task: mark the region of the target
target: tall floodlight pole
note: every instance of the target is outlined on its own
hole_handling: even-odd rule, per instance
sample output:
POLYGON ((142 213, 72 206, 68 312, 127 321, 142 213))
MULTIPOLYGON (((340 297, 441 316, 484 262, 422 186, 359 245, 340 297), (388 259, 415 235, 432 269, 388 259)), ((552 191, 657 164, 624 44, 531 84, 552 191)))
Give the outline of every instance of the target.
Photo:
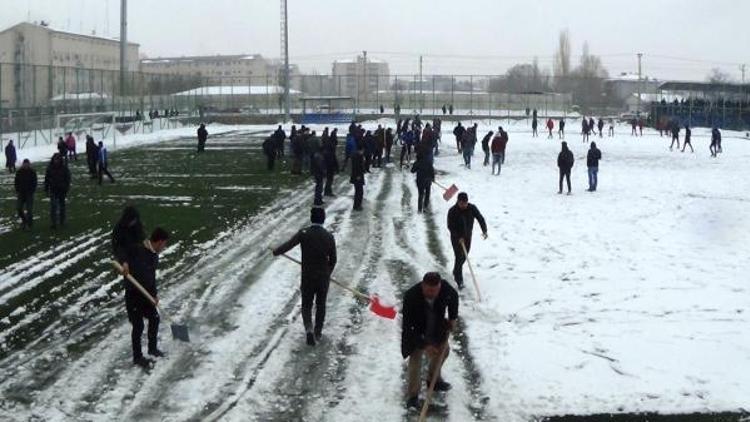
POLYGON ((284 58, 284 67, 283 71, 284 79, 284 100, 285 122, 291 122, 290 109, 290 68, 289 61, 288 38, 288 19, 287 0, 281 0, 282 13, 281 22, 282 51, 284 58))
POLYGON ((638 61, 638 92, 637 111, 637 115, 641 116, 640 115, 641 111, 641 102, 642 90, 641 86, 642 74, 641 59, 642 61, 642 53, 637 53, 638 61))
POLYGON ((121 23, 120 28, 120 91, 121 95, 124 95, 127 76, 126 77, 127 69, 127 0, 121 0, 121 8, 120 19, 121 23))

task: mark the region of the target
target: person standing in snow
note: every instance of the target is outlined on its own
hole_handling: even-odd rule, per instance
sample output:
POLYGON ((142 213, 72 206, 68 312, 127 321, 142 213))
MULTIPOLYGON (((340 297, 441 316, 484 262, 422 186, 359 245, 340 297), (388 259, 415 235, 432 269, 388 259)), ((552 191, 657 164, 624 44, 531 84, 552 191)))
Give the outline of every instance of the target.
POLYGON ((466 260, 466 255, 470 252, 474 219, 478 221, 482 230, 482 235, 485 240, 487 237, 487 225, 482 215, 474 204, 469 203, 468 196, 465 192, 459 192, 456 204, 450 208, 447 217, 447 225, 450 233, 452 246, 455 260, 453 271, 453 275, 459 289, 464 287, 462 270, 463 265, 466 260), (466 253, 461 245, 462 242, 465 245, 466 253))
POLYGON ((76 145, 76 139, 72 132, 68 132, 65 142, 67 149, 68 156, 68 160, 77 160, 76 145))
POLYGON ((460 154, 462 151, 462 143, 463 135, 466 129, 462 126, 461 122, 459 121, 456 127, 454 128, 453 133, 455 137, 457 148, 457 150, 460 154))
POLYGON ((429 360, 428 376, 425 382, 429 385, 433 377, 437 377, 434 391, 449 391, 452 386, 441 377, 440 370, 449 353, 448 344, 448 334, 456 328, 459 306, 459 296, 454 288, 436 272, 430 272, 425 274, 421 282, 417 283, 404 293, 401 346, 402 358, 409 358, 408 365, 407 408, 419 409, 419 394, 421 383, 422 358, 426 355, 429 360))
POLYGON ((336 156, 336 129, 334 129, 322 146, 322 151, 326 174, 324 190, 324 196, 330 197, 334 197, 333 189, 334 175, 339 172, 339 167, 338 160, 336 156))
POLYGON ((274 170, 276 156, 278 151, 276 141, 273 136, 269 136, 271 137, 266 138, 262 145, 262 150, 267 159, 267 168, 270 172, 274 170))
POLYGON ((711 157, 717 157, 717 154, 722 151, 720 150, 721 134, 718 127, 713 127, 711 133, 711 142, 710 147, 711 157))
POLYGON ((9 173, 13 174, 16 170, 16 164, 17 158, 16 149, 14 145, 12 140, 10 140, 6 146, 4 151, 6 160, 6 167, 9 173))
POLYGON ((558 125, 559 129, 558 131, 559 139, 564 139, 565 134, 564 133, 565 123, 566 123, 564 119, 562 118, 561 118, 558 125))
POLYGON ((392 129, 390 127, 386 129, 385 136, 385 164, 391 163, 391 154, 394 141, 394 137, 392 129))
POLYGON ((546 125, 546 126, 548 130, 548 139, 552 139, 553 137, 552 132, 554 128, 554 123, 552 119, 550 118, 548 118, 546 125))
POLYGON ((562 194, 563 178, 565 178, 567 182, 568 191, 568 195, 572 194, 571 193, 571 180, 570 182, 571 171, 574 164, 574 156, 572 152, 568 149, 567 143, 563 141, 561 144, 562 145, 562 149, 558 156, 557 163, 559 170, 559 189, 558 194, 562 194))
POLYGON ((614 121, 611 117, 609 120, 609 126, 608 133, 609 137, 614 137, 615 132, 614 131, 614 121))
POLYGON ((89 174, 92 179, 97 177, 98 148, 94 139, 89 133, 86 137, 86 156, 89 174))
POLYGON ((600 138, 604 137, 603 136, 603 131, 604 123, 603 118, 600 117, 598 120, 597 126, 599 133, 600 138))
POLYGON ((587 154, 587 163, 589 186, 588 192, 595 192, 597 188, 598 180, 598 170, 599 162, 601 159, 601 151, 597 147, 595 142, 592 142, 589 150, 587 154))
POLYGON ((636 131, 637 125, 637 120, 634 118, 630 120, 631 126, 631 136, 637 136, 637 129, 636 131))
POLYGON ((464 131, 462 138, 462 152, 466 168, 469 169, 471 168, 471 159, 473 155, 473 149, 476 142, 476 125, 464 131))
POLYGON ((584 117, 582 120, 582 127, 583 141, 584 143, 588 141, 591 128, 589 127, 587 119, 584 117))
POLYGON ((401 139, 402 146, 400 156, 400 167, 403 168, 404 166, 404 159, 406 156, 407 164, 411 162, 412 148, 415 138, 415 134, 413 130, 406 130, 402 135, 402 141, 401 139))
POLYGON ((535 115, 532 119, 532 137, 537 137, 538 135, 537 126, 538 128, 538 122, 536 117, 535 115))
POLYGON ((298 232, 289 240, 273 250, 273 255, 278 256, 300 244, 302 259, 301 282, 300 286, 302 306, 301 311, 306 337, 306 341, 309 346, 314 346, 316 342, 321 340, 326 311, 326 301, 330 280, 330 276, 334 269, 337 261, 336 243, 332 234, 322 226, 325 220, 325 209, 318 207, 313 207, 310 216, 311 226, 303 229, 298 232), (314 327, 312 320, 312 308, 314 300, 316 309, 314 327))
POLYGON ((205 148, 205 144, 207 140, 208 134, 208 132, 205 126, 205 124, 201 123, 197 131, 198 144, 197 153, 204 152, 205 148))
POLYGON ((15 176, 14 185, 17 196, 17 211, 18 215, 21 220, 21 229, 27 228, 31 229, 33 226, 33 210, 34 194, 38 186, 37 174, 30 164, 29 159, 24 159, 20 169, 16 172, 15 176))
POLYGON ((686 124, 685 127, 685 137, 683 145, 681 152, 684 152, 686 147, 690 145, 691 151, 691 153, 695 153, 693 147, 691 143, 691 130, 688 124, 686 124))
POLYGON ((672 137, 672 140, 670 146, 670 150, 671 152, 676 141, 678 151, 680 149, 679 136, 679 125, 677 121, 673 121, 670 128, 672 137))
MULTIPOLYGON (((357 145, 356 149, 352 156, 352 161, 350 179, 350 183, 354 185, 353 211, 362 211, 363 191, 364 184, 365 186, 363 149, 361 145, 357 145)), ((403 151, 402 153, 402 159, 403 157, 403 151)))
POLYGON ((314 193, 314 205, 319 206, 324 204, 322 199, 324 187, 324 180, 326 176, 326 167, 322 151, 320 147, 318 147, 311 157, 310 170, 315 182, 314 193))

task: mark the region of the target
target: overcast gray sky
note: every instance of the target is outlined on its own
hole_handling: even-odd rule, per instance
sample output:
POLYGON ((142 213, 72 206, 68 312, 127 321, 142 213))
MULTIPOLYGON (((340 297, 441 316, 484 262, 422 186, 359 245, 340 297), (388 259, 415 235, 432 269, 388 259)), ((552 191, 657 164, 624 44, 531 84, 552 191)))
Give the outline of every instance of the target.
MULTIPOLYGON (((750 13, 750 0, 499 0, 289 0, 291 62, 299 65, 303 71, 330 73, 332 59, 353 57, 356 52, 367 50, 370 57, 388 60, 392 73, 417 73, 419 55, 424 54, 424 73, 500 74, 515 63, 530 62, 536 55, 542 67, 550 69, 559 31, 566 28, 570 31, 574 56, 580 55, 583 42, 588 41, 591 53, 599 55, 611 74, 637 70, 636 52, 644 52, 643 74, 664 79, 704 79, 712 67, 720 67, 738 81, 741 77, 738 64, 750 61, 750 27, 746 21, 750 13)), ((141 44, 141 52, 151 57, 206 54, 259 53, 269 57, 280 57, 280 6, 278 0, 129 0, 129 39, 141 44)), ((118 36, 120 0, 0 0, 0 24, 3 28, 25 20, 49 20, 55 28, 79 32, 118 36)))

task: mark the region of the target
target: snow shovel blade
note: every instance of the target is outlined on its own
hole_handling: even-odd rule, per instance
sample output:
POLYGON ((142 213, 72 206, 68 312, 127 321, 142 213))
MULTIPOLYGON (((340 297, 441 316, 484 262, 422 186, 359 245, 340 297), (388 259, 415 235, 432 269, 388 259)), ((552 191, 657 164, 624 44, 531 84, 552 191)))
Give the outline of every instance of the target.
POLYGON ((386 306, 382 304, 377 296, 372 296, 370 299, 370 310, 375 314, 384 318, 391 319, 395 319, 397 312, 394 306, 386 306))
POLYGON ((448 189, 447 188, 443 194, 443 197, 445 201, 450 201, 450 200, 458 191, 458 187, 454 184, 452 184, 448 189))
POLYGON ((189 337, 188 329, 187 325, 179 324, 171 324, 170 328, 174 339, 186 342, 190 342, 189 337))

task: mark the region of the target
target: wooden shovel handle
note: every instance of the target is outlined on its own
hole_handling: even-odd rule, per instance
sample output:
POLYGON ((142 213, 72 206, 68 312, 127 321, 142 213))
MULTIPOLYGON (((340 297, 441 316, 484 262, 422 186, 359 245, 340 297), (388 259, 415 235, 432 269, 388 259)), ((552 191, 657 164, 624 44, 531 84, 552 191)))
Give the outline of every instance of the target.
POLYGON ((448 350, 448 340, 447 337, 445 341, 441 347, 441 352, 439 358, 440 360, 435 372, 432 376, 425 400, 422 407, 420 414, 419 421, 421 422, 425 421, 427 415, 427 411, 433 394, 435 386, 442 368, 443 363, 446 354, 448 350))

